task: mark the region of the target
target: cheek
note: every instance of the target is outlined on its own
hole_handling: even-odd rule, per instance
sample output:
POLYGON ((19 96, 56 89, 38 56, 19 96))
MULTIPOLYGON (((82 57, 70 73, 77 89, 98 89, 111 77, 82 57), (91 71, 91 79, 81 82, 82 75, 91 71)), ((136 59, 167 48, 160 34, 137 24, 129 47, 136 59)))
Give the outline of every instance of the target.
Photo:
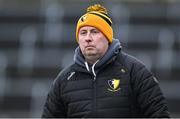
POLYGON ((104 46, 108 45, 108 40, 106 38, 102 37, 100 37, 99 40, 96 40, 96 44, 98 44, 98 46, 104 46))
POLYGON ((82 40, 80 40, 79 43, 79 45, 84 46, 85 42, 82 40))
POLYGON ((102 50, 102 51, 107 49, 108 47, 108 42, 104 41, 106 42, 99 42, 97 46, 98 48, 98 49, 102 50))
POLYGON ((78 37, 78 43, 81 44, 83 40, 82 36, 80 34, 78 37))
POLYGON ((78 40, 82 42, 85 38, 85 35, 83 35, 79 34, 78 36, 78 40))
POLYGON ((84 50, 84 45, 83 41, 79 40, 78 43, 81 50, 84 50))

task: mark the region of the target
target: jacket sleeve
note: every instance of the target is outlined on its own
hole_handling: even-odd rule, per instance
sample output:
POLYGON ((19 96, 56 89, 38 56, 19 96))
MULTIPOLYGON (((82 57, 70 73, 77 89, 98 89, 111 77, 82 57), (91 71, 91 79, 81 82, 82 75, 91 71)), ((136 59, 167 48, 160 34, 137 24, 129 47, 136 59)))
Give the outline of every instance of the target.
POLYGON ((52 85, 49 93, 48 93, 46 101, 44 107, 42 115, 42 118, 49 118, 66 117, 66 111, 65 106, 61 97, 61 93, 60 80, 62 79, 59 79, 59 75, 54 81, 52 85))
POLYGON ((133 88, 136 98, 135 98, 141 114, 141 116, 146 117, 161 117, 166 118, 170 117, 168 110, 167 103, 165 97, 164 97, 162 92, 159 86, 158 82, 151 72, 143 65, 141 63, 140 66, 135 66, 134 68, 136 69, 134 73, 133 74, 133 88))

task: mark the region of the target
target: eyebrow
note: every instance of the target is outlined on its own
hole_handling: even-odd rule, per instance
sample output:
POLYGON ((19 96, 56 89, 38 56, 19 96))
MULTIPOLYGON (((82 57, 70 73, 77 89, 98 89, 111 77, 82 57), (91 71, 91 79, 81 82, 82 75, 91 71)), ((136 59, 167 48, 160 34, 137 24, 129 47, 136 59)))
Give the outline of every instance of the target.
POLYGON ((88 31, 86 29, 82 29, 82 30, 79 31, 81 32, 88 31))
POLYGON ((98 31, 98 29, 92 29, 89 31, 96 30, 98 31))
MULTIPOLYGON (((91 29, 89 30, 91 31, 100 31, 97 29, 93 28, 91 29)), ((80 32, 87 31, 89 31, 87 29, 84 29, 80 30, 80 32)))

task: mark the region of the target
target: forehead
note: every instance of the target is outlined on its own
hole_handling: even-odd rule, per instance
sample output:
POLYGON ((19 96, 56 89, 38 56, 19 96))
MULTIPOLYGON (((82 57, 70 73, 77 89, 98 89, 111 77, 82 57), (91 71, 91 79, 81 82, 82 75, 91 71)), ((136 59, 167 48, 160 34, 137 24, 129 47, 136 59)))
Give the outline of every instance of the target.
POLYGON ((84 26, 80 28, 80 32, 82 30, 98 30, 98 29, 92 26, 84 26))

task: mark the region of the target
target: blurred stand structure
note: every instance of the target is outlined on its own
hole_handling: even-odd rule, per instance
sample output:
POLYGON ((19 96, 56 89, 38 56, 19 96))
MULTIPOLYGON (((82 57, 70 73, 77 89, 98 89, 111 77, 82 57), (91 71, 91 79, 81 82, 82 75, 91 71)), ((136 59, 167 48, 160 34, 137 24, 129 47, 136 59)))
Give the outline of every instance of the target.
POLYGON ((96 1, 91 0, 87 1, 81 0, 0 0, 0 117, 40 117, 46 96, 54 79, 60 70, 68 65, 72 62, 74 51, 77 45, 75 41, 75 33, 76 23, 79 17, 83 14, 86 7, 95 3, 100 3, 107 7, 111 12, 110 16, 112 16, 114 22, 113 26, 115 34, 115 38, 118 38, 122 42, 123 50, 135 56, 144 62, 153 72, 159 81, 162 89, 167 99, 168 99, 169 109, 173 117, 180 117, 180 94, 178 91, 180 84, 180 20, 180 0, 110 0, 96 1))

